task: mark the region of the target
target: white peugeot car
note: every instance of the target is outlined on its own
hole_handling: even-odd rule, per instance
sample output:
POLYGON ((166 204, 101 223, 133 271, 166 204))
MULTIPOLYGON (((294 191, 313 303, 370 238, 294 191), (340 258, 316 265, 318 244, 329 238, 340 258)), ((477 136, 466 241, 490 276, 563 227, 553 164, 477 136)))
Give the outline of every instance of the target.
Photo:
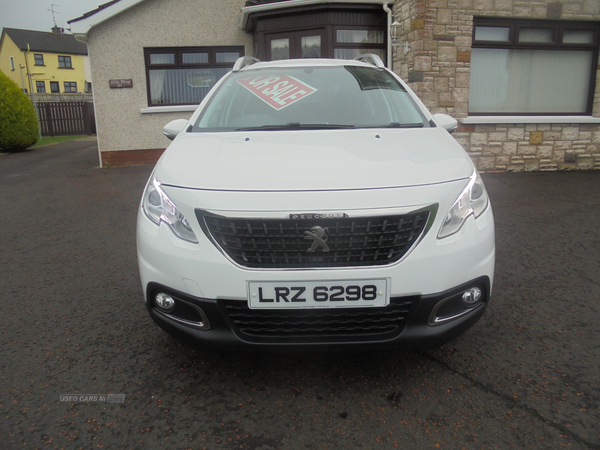
POLYGON ((157 164, 144 191, 137 220, 138 258, 146 305, 153 320, 166 331, 181 338, 190 338, 208 348, 285 348, 388 346, 422 348, 441 344, 463 332, 481 317, 490 299, 495 265, 494 220, 486 189, 469 156, 451 136, 458 122, 444 114, 431 115, 409 87, 374 55, 364 55, 356 60, 296 60, 265 62, 243 57, 213 88, 190 118, 173 121, 164 128, 165 135, 173 140, 157 164))

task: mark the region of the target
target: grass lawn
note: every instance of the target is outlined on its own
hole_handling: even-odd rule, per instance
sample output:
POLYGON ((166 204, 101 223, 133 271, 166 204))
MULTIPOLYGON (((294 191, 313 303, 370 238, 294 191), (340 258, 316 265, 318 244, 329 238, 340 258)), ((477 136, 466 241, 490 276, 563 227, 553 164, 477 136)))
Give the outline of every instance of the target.
MULTIPOLYGON (((76 135, 74 136, 64 136, 46 137, 42 137, 37 143, 30 147, 30 149, 45 146, 63 142, 79 139, 86 138, 92 136, 82 135, 76 135)), ((4 153, 4 148, 3 150, 0 146, 0 153, 4 153)))
POLYGON ((81 135, 77 135, 73 136, 63 136, 47 137, 43 137, 35 144, 28 148, 34 148, 53 144, 73 140, 80 139, 89 136, 81 135))

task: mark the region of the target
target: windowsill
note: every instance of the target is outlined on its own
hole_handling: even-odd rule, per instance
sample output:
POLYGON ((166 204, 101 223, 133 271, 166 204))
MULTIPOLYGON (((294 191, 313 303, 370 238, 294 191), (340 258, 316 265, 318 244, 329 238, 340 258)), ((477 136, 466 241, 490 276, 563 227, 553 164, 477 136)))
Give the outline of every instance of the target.
POLYGON ((571 123, 575 124, 582 123, 600 123, 600 117, 586 116, 588 115, 568 116, 558 115, 556 116, 470 116, 466 118, 458 119, 459 122, 466 125, 485 124, 520 124, 561 123, 571 123))
POLYGON ((64 69, 73 70, 73 68, 71 67, 58 67, 58 69, 64 69))
POLYGON ((140 109, 141 114, 165 113, 184 112, 193 112, 197 109, 198 105, 174 105, 170 106, 158 106, 148 107, 140 109))

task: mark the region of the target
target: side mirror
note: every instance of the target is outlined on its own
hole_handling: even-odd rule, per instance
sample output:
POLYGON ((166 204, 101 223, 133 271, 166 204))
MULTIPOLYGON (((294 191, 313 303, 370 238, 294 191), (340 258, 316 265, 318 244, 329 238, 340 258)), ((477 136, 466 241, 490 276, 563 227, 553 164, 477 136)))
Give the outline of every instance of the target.
POLYGON ((439 114, 433 114, 433 118, 438 125, 445 129, 450 133, 452 133, 458 128, 458 124, 457 120, 446 114, 437 113, 439 114))
POLYGON ((188 120, 184 119, 177 119, 168 123, 163 129, 163 134, 169 139, 173 141, 178 134, 185 130, 188 120))

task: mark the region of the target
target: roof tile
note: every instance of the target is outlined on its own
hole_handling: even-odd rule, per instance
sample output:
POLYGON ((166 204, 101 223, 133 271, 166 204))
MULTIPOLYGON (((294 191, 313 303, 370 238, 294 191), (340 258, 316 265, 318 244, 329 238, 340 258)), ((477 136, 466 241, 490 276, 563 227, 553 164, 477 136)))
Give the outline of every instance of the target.
POLYGON ((60 34, 49 32, 8 28, 4 28, 3 33, 7 34, 17 46, 23 51, 27 51, 28 45, 31 51, 58 53, 88 55, 87 45, 77 41, 73 35, 69 34, 60 34))

